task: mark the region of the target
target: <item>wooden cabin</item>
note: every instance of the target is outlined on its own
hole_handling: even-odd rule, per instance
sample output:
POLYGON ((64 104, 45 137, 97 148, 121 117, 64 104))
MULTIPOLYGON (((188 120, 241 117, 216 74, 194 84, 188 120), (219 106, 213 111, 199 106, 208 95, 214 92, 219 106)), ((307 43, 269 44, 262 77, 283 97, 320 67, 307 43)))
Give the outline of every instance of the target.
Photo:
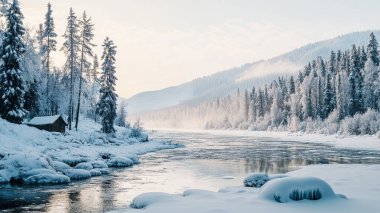
POLYGON ((53 116, 47 116, 35 117, 26 124, 29 126, 31 126, 37 128, 41 130, 45 130, 51 132, 58 132, 65 133, 66 126, 68 125, 67 121, 64 119, 62 115, 55 115, 53 116))

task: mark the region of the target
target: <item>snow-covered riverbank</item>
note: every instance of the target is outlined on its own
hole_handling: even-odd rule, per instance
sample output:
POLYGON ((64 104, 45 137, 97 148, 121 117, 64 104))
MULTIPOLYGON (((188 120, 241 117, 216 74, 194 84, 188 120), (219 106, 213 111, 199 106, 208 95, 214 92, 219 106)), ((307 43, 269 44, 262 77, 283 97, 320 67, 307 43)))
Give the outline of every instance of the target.
POLYGON ((0 119, 0 183, 8 183, 11 179, 14 181, 21 181, 32 184, 37 183, 66 183, 72 180, 87 178, 108 173, 108 167, 124 167, 139 163, 138 155, 163 149, 175 148, 179 145, 168 142, 160 141, 140 142, 138 139, 129 137, 130 129, 116 127, 117 131, 115 137, 110 137, 100 132, 100 125, 89 120, 81 122, 81 128, 77 131, 73 130, 65 134, 47 132, 23 125, 18 125, 12 124, 0 119))
POLYGON ((291 141, 311 143, 320 143, 334 146, 338 148, 358 149, 373 150, 380 151, 380 135, 343 135, 335 134, 331 135, 319 134, 296 132, 298 133, 287 132, 267 131, 258 131, 236 130, 182 130, 180 129, 176 130, 171 130, 163 129, 159 131, 187 132, 202 133, 206 133, 211 135, 215 135, 240 136, 269 138, 273 138, 285 141, 291 141))
POLYGON ((307 200, 279 203, 273 200, 264 199, 261 195, 260 189, 247 187, 233 187, 222 189, 216 192, 201 190, 187 190, 181 195, 172 195, 164 193, 149 193, 138 196, 134 201, 134 205, 139 205, 144 209, 135 209, 127 212, 146 213, 153 212, 158 213, 163 212, 167 213, 174 212, 190 213, 194 212, 203 213, 220 212, 232 212, 237 213, 242 212, 287 212, 291 213, 300 212, 340 212, 344 213, 369 212, 377 212, 380 207, 380 196, 379 198, 380 185, 378 180, 380 176, 380 165, 316 165, 305 167, 299 170, 287 173, 288 176, 295 177, 308 177, 312 176, 320 178, 329 183, 336 194, 342 194, 348 198, 343 198, 343 196, 327 197, 315 201, 307 200))

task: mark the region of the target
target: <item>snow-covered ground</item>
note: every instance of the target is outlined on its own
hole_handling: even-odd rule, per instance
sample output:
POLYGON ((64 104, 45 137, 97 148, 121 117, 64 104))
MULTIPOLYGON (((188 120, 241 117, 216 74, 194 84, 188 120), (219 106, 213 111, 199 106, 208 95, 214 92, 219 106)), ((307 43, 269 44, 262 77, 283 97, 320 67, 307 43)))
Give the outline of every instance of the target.
POLYGON ((204 190, 188 190, 180 195, 173 195, 159 192, 142 194, 134 199, 132 206, 138 209, 133 209, 127 212, 146 213, 152 212, 157 213, 163 212, 168 213, 173 212, 190 213, 195 212, 199 213, 230 212, 238 213, 243 212, 280 212, 284 213, 311 212, 340 212, 344 213, 371 212, 378 212, 380 205, 380 185, 379 181, 380 175, 380 165, 315 165, 306 167, 286 174, 290 177, 272 179, 261 188, 241 187, 243 186, 220 189, 218 193, 204 190), (293 193, 292 189, 309 190, 317 189, 321 196, 320 200, 307 200, 295 201, 288 198, 286 194, 293 193), (275 197, 271 194, 277 195, 281 195, 281 203, 276 201, 275 197), (309 178, 312 176, 318 178, 309 178))
POLYGON ((27 184, 51 184, 66 183, 72 180, 89 178, 92 176, 96 176, 109 173, 108 167, 124 167, 139 163, 138 155, 163 149, 175 148, 179 145, 169 142, 161 141, 139 142, 138 139, 129 137, 130 129, 116 127, 117 132, 113 138, 100 132, 100 125, 89 120, 83 120, 78 131, 73 130, 65 134, 57 133, 52 133, 23 125, 12 124, 0 119, 0 183, 7 183, 10 181, 22 181, 27 184))

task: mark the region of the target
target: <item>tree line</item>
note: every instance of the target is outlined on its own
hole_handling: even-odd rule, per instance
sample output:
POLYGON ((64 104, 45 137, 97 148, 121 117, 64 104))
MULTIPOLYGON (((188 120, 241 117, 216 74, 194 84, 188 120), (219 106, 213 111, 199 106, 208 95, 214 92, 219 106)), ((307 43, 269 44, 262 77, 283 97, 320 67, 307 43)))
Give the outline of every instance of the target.
POLYGON ((332 51, 328 59, 318 57, 306 64, 302 70, 296 75, 281 76, 263 86, 254 86, 250 89, 240 90, 236 93, 195 104, 185 104, 165 110, 143 113, 141 117, 147 125, 163 125, 164 120, 169 127, 192 128, 203 127, 207 129, 235 129, 268 130, 317 132, 329 134, 337 133, 352 134, 376 134, 380 129, 380 79, 378 41, 372 32, 369 36, 369 42, 367 46, 358 46, 354 45, 348 50, 332 51))
MULTIPOLYGON (((0 30, 0 56, 1 60, 0 69, 0 114, 2 118, 10 122, 20 124, 26 119, 30 119, 36 116, 62 114, 67 115, 70 131, 75 120, 75 128, 78 129, 81 114, 95 120, 100 116, 102 127, 102 132, 111 133, 115 131, 113 125, 117 116, 116 109, 117 94, 115 92, 116 77, 115 73, 116 53, 116 47, 111 39, 107 37, 102 44, 103 50, 100 65, 98 59, 93 49, 96 45, 93 43, 94 35, 94 25, 90 17, 84 12, 79 18, 71 7, 69 12, 66 29, 63 35, 64 41, 63 45, 58 50, 57 41, 57 34, 55 28, 52 5, 48 4, 44 23, 40 24, 37 33, 25 28, 23 23, 24 17, 21 11, 19 1, 13 0, 11 3, 3 0, 1 11, 2 19, 5 23, 0 30), (53 52, 63 51, 66 57, 66 61, 63 67, 54 66, 53 52)), ((120 123, 125 123, 125 119, 118 119, 120 123)))

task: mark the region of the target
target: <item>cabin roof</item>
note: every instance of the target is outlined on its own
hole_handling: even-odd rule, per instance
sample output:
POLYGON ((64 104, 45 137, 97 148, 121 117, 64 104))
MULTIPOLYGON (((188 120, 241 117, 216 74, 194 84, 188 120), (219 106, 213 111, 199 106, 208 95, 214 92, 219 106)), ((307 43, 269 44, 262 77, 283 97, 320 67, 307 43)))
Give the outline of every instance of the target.
POLYGON ((56 115, 52 116, 45 116, 35 117, 27 123, 30 125, 45 125, 52 124, 58 120, 61 116, 62 119, 65 123, 67 126, 67 121, 60 115, 56 115))

